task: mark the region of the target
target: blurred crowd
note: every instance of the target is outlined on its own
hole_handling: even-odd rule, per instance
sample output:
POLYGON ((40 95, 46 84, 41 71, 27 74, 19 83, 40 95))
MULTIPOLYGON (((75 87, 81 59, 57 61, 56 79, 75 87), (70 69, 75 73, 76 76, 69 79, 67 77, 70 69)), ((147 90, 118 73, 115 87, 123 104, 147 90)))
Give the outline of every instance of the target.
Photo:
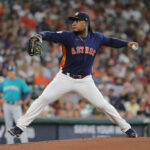
MULTIPOLYGON (((59 65, 62 55, 61 48, 57 43, 45 42, 43 44, 44 51, 42 57, 30 57, 27 53, 25 47, 30 37, 36 33, 47 30, 53 31, 66 30, 71 30, 70 25, 67 19, 68 16, 72 16, 76 11, 84 11, 88 13, 92 21, 91 25, 94 31, 100 32, 106 36, 119 38, 125 40, 138 42, 140 46, 136 52, 126 48, 117 49, 106 47, 105 46, 100 48, 95 60, 93 68, 93 78, 98 88, 102 93, 107 101, 108 101, 118 110, 122 117, 127 118, 150 117, 150 4, 148 0, 97 0, 42 0, 31 0, 33 1, 25 0, 15 0, 11 1, 4 1, 0 3, 0 82, 4 80, 7 76, 7 65, 15 65, 17 68, 17 76, 25 80, 30 87, 31 91, 31 101, 27 104, 23 106, 25 112, 32 101, 39 96, 47 84, 51 82, 53 78, 59 70, 59 65)), ((86 100, 75 93, 69 93, 62 97, 52 104, 48 105, 41 114, 41 117, 80 117, 84 118, 95 117, 101 118, 106 116, 100 112, 86 100)), ((0 115, 3 116, 3 111, 0 105, 0 115)))

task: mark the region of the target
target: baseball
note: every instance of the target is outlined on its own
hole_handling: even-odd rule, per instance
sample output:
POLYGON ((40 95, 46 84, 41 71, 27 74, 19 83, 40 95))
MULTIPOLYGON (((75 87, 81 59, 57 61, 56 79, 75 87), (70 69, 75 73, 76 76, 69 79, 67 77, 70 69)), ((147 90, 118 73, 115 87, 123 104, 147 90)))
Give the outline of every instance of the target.
POLYGON ((137 50, 138 48, 136 45, 132 45, 132 48, 133 50, 137 50))

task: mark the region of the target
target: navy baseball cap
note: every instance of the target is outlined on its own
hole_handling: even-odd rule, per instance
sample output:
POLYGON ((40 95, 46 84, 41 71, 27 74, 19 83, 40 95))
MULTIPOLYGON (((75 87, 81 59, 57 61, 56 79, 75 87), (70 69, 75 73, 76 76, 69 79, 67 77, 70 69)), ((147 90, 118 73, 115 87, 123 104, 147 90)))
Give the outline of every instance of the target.
POLYGON ((16 67, 14 66, 8 66, 7 70, 10 71, 16 71, 16 67))
POLYGON ((90 25, 90 18, 88 14, 84 12, 76 12, 74 16, 68 17, 68 19, 73 21, 76 20, 82 20, 88 22, 90 25))

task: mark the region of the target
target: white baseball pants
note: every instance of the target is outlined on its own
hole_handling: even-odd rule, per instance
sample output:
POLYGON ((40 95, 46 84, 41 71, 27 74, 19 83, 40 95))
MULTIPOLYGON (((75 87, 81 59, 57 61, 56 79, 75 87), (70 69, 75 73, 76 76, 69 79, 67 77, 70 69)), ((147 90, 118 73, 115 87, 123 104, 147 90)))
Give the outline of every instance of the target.
POLYGON ((74 79, 67 75, 63 74, 61 70, 60 70, 51 83, 47 86, 43 92, 31 105, 25 115, 20 118, 17 122, 17 126, 23 130, 40 114, 47 104, 51 103, 53 102, 66 93, 71 91, 75 91, 76 92, 83 97, 89 101, 89 102, 102 111, 115 123, 120 127, 123 132, 126 132, 131 126, 122 118, 121 117, 114 107, 106 101, 100 92, 97 88, 93 80, 91 75, 87 76, 82 79, 74 79))
MULTIPOLYGON (((6 129, 6 135, 5 133, 6 139, 7 144, 13 144, 14 142, 14 137, 12 136, 7 132, 9 128, 10 129, 13 125, 13 119, 16 122, 22 115, 22 109, 20 105, 14 104, 10 104, 4 103, 3 105, 4 117, 6 129)), ((25 131, 20 137, 21 143, 27 143, 28 141, 27 133, 25 131)))

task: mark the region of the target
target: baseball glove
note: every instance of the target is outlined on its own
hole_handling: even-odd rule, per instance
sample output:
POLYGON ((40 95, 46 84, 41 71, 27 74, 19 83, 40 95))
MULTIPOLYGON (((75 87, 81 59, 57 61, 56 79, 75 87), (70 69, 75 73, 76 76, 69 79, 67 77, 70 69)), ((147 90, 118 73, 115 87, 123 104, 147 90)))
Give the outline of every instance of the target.
POLYGON ((27 48, 26 49, 29 55, 32 56, 41 56, 42 54, 43 49, 42 48, 42 39, 43 38, 39 37, 38 33, 37 35, 35 35, 29 39, 29 41, 27 45, 27 48))

